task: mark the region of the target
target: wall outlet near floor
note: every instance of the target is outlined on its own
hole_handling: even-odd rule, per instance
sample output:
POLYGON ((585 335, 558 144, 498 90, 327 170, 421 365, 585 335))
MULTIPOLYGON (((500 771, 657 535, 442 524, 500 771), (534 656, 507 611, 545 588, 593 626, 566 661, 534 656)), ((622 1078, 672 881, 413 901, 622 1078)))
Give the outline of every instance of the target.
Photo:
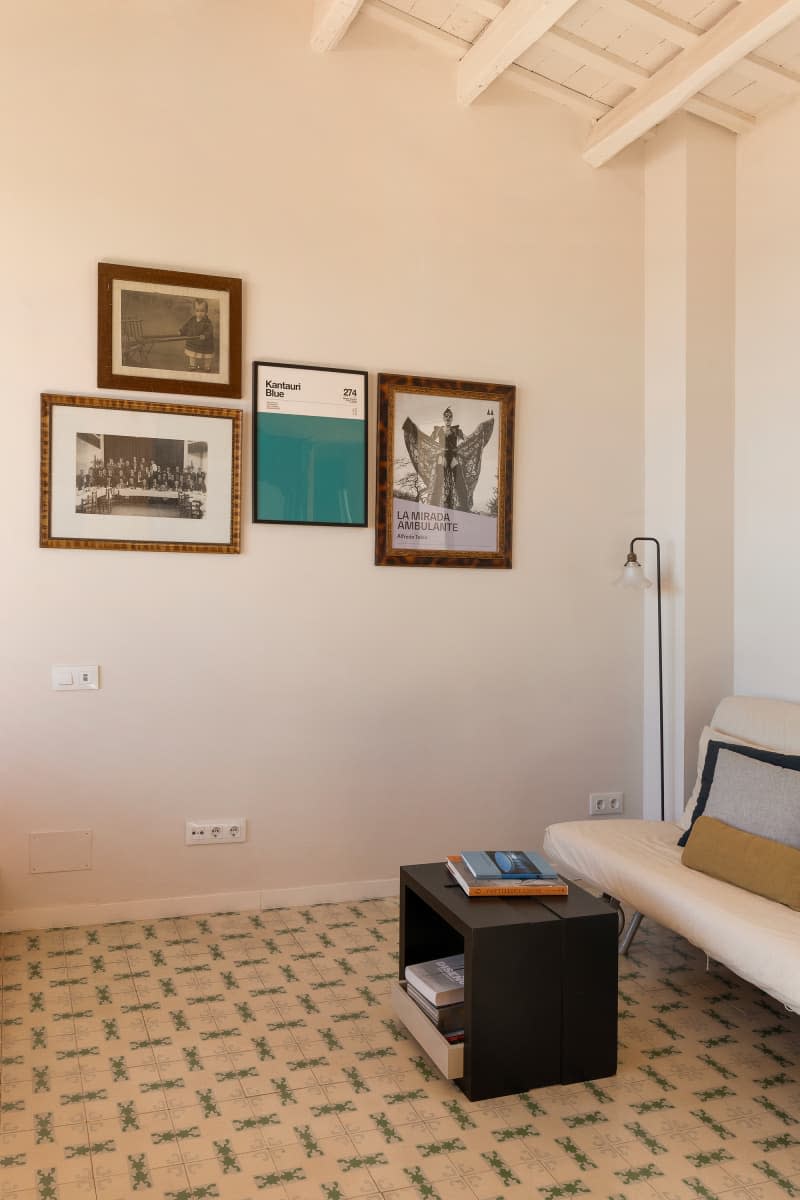
POLYGON ((589 797, 589 816, 606 815, 620 815, 624 810, 624 792, 610 792, 608 793, 591 793, 589 797))
POLYGON ((243 842, 247 840, 247 821, 243 818, 229 818, 227 819, 199 820, 187 820, 185 826, 185 845, 191 845, 222 843, 243 842))

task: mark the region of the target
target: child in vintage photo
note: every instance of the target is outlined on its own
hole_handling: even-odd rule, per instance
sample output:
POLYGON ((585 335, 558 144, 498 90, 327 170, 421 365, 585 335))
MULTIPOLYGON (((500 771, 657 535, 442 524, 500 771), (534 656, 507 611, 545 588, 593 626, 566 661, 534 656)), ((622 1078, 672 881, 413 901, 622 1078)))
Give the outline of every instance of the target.
POLYGON ((208 313, 208 301, 204 299, 195 299, 193 304, 194 314, 180 327, 180 334, 187 337, 184 352, 187 368, 191 371, 200 371, 211 372, 215 346, 213 326, 208 313))

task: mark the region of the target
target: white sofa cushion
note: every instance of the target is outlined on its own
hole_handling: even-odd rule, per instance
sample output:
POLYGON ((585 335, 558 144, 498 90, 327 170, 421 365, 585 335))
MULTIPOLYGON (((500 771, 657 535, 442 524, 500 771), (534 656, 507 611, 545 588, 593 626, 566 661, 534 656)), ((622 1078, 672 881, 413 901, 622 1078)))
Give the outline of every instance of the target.
POLYGON ((800 912, 683 866, 677 840, 681 829, 676 823, 616 819, 565 822, 550 826, 545 834, 544 851, 568 876, 589 881, 603 891, 625 901, 636 910, 684 936, 710 956, 800 1013, 800 912))

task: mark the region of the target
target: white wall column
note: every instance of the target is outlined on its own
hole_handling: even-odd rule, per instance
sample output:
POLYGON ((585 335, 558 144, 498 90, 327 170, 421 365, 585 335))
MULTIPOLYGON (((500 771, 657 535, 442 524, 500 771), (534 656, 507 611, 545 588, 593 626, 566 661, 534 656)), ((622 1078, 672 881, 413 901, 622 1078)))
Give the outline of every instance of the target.
MULTIPOLYGON (((698 736, 720 698, 732 691, 733 633, 733 483, 735 235, 735 140, 730 134, 687 114, 679 114, 659 129, 647 148, 645 175, 645 529, 636 532, 659 538, 662 547, 665 735, 665 806, 667 820, 679 814, 694 777, 698 736)), ((659 762, 656 597, 650 592, 645 599, 644 647, 643 814, 657 819, 659 808, 659 762)), ((643 550, 646 573, 654 579, 655 561, 646 545, 643 550)))

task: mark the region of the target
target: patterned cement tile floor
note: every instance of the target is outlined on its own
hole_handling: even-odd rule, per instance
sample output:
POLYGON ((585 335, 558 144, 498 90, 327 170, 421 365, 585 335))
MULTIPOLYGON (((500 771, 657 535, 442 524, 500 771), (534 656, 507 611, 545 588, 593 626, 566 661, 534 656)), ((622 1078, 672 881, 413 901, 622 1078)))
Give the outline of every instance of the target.
POLYGON ((800 1195, 800 1018, 720 969, 706 974, 704 958, 681 940, 646 922, 620 972, 620 1072, 613 1078, 471 1104, 455 1086, 441 1079, 392 1017, 387 994, 396 971, 397 903, 377 901, 29 933, 3 936, 0 1191, 1 1200, 124 1200, 140 1192, 145 1200, 357 1200, 521 1200, 585 1195, 610 1200, 759 1200, 800 1195))

